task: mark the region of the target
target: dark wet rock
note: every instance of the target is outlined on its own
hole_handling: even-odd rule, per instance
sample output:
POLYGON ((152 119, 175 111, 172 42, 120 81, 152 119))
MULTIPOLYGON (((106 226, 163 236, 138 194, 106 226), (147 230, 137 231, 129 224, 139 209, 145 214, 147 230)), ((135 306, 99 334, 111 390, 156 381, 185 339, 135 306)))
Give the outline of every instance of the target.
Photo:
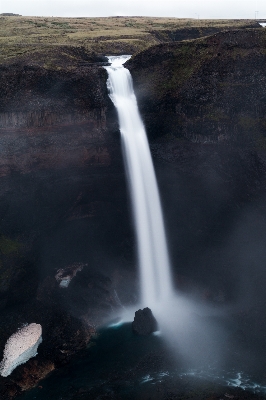
POLYGON ((158 325, 156 320, 152 313, 152 311, 147 307, 142 310, 140 308, 137 312, 136 310, 134 320, 132 323, 132 328, 134 333, 141 335, 148 335, 154 332, 158 329, 158 325))
POLYGON ((79 263, 75 263, 63 268, 62 268, 58 270, 56 276, 55 274, 55 278, 59 284, 59 287, 63 288, 67 288, 72 279, 74 278, 79 271, 82 271, 83 267, 86 266, 87 266, 87 264, 79 263))
MULTIPOLYGON (((206 27, 203 26, 199 27, 182 28, 169 30, 165 29, 162 31, 157 30, 155 31, 150 31, 151 35, 152 33, 156 39, 162 42, 169 41, 173 41, 173 42, 186 40, 190 40, 213 35, 219 32, 227 30, 233 30, 237 28, 235 26, 215 27, 206 27)), ((240 29, 253 28, 260 28, 259 22, 254 22, 253 24, 251 23, 244 24, 240 29)))
POLYGON ((262 122, 265 117, 265 86, 266 82, 265 67, 265 54, 263 53, 266 31, 262 29, 248 29, 220 32, 204 38, 187 42, 173 42, 154 46, 134 56, 126 64, 132 73, 136 92, 141 112, 150 138, 167 135, 185 139, 191 142, 208 144, 213 143, 230 142, 244 144, 257 143, 262 149, 265 128, 262 122))
POLYGON ((88 67, 92 65, 103 66, 109 66, 112 64, 107 61, 108 62, 99 62, 101 61, 92 63, 84 62, 79 62, 78 64, 79 66, 88 67))
POLYGON ((97 271, 91 269, 88 264, 80 263, 74 263, 69 266, 58 270, 56 276, 47 276, 40 284, 37 293, 37 299, 43 304, 52 307, 56 304, 58 308, 74 316, 79 318, 89 326, 97 326, 107 319, 114 310, 119 310, 122 306, 120 302, 111 279, 107 276, 97 271))

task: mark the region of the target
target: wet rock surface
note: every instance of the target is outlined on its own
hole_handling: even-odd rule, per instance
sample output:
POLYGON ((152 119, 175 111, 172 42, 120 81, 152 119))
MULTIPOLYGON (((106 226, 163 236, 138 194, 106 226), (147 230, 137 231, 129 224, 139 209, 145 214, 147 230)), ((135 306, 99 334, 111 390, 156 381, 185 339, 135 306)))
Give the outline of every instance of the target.
POLYGON ((137 55, 126 63, 133 76, 135 89, 142 115, 150 138, 154 138, 166 135, 187 139, 191 142, 208 143, 227 142, 245 144, 256 143, 262 148, 265 128, 262 123, 265 113, 265 94, 266 78, 264 66, 265 62, 265 56, 263 50, 266 32, 262 29, 246 30, 221 32, 209 37, 188 42, 171 43, 155 46, 137 55))
POLYGON ((135 315, 134 320, 132 323, 132 329, 135 334, 142 335, 148 335, 158 330, 158 325, 156 320, 152 313, 151 309, 147 307, 142 310, 141 309, 135 312, 135 315))

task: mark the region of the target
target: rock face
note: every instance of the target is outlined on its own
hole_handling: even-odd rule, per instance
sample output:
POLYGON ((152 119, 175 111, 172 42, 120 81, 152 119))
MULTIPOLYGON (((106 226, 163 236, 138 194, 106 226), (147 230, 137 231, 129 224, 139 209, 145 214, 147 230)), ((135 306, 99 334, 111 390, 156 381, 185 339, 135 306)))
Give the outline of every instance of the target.
POLYGON ((237 142, 243 144, 255 142, 264 147, 265 119, 266 107, 265 96, 266 82, 264 45, 266 36, 266 31, 261 29, 220 32, 212 36, 186 42, 172 43, 155 46, 137 55, 130 60, 126 64, 132 73, 142 115, 150 138, 169 135, 198 143, 237 142))
POLYGON ((79 263, 75 263, 63 269, 59 269, 56 274, 55 277, 57 281, 58 283, 59 281, 59 287, 64 288, 68 288, 69 285, 71 281, 76 275, 79 271, 82 271, 83 267, 87 265, 85 264, 79 263))
POLYGON ((157 330, 158 328, 157 322, 151 311, 148 307, 147 307, 142 310, 140 308, 137 312, 136 310, 134 320, 132 323, 132 328, 133 332, 139 335, 148 335, 157 330))
MULTIPOLYGON (((195 39, 207 36, 210 36, 222 31, 229 30, 234 30, 238 27, 229 25, 226 27, 216 27, 212 26, 190 27, 178 29, 174 29, 170 30, 165 29, 161 31, 150 31, 154 36, 162 42, 171 41, 175 42, 178 41, 188 40, 195 39)), ((255 28, 259 28, 259 24, 256 22, 252 23, 243 24, 243 26, 237 29, 255 28)))
POLYGON ((10 337, 7 342, 5 346, 3 359, 0 365, 0 372, 3 377, 6 377, 11 374, 14 369, 18 366, 27 362, 30 358, 35 357, 37 353, 37 349, 39 345, 42 341, 42 327, 38 324, 33 323, 25 327, 24 327, 10 337))
MULTIPOLYGON (((77 351, 85 347, 98 326, 116 308, 115 289, 123 305, 136 303, 138 282, 134 252, 134 237, 129 209, 116 114, 106 91, 106 70, 89 62, 71 69, 48 70, 40 66, 18 64, 0 67, 0 124, 1 146, 0 181, 0 351, 17 326, 25 321, 36 321, 48 334, 40 348, 38 357, 17 368, 12 375, 0 383, 0 397, 4 399, 9 384, 17 392, 35 385, 47 372, 68 362, 77 351), (68 288, 62 290, 62 282, 67 284, 73 278, 68 288)), ((246 261, 237 258, 244 248, 237 249, 235 259, 227 242, 229 236, 242 243, 242 232, 252 232, 254 239, 247 233, 246 258, 257 249, 265 265, 266 218, 265 199, 266 195, 265 116, 265 49, 262 45, 266 31, 261 30, 226 32, 211 37, 184 43, 164 43, 138 55, 129 62, 143 118, 148 129, 151 147, 163 203, 173 265, 173 277, 177 273, 211 286, 214 292, 237 293, 233 284, 246 261), (235 231, 237 219, 246 207, 255 209, 257 202, 261 205, 239 233, 235 231)), ((153 314, 145 309, 136 313, 133 329, 140 334, 148 334, 157 329, 153 314)), ((259 300, 265 297, 263 286, 259 300)))
POLYGON ((109 102, 106 85, 106 71, 101 67, 94 65, 76 67, 73 71, 63 69, 59 71, 49 70, 39 66, 31 66, 19 64, 8 66, 0 66, 0 131, 2 139, 1 146, 2 161, 0 167, 0 176, 7 175, 13 171, 28 173, 38 165, 38 169, 44 169, 56 167, 63 168, 70 166, 82 166, 93 163, 104 165, 110 165, 110 150, 107 143, 111 138, 108 134, 107 117, 109 102))

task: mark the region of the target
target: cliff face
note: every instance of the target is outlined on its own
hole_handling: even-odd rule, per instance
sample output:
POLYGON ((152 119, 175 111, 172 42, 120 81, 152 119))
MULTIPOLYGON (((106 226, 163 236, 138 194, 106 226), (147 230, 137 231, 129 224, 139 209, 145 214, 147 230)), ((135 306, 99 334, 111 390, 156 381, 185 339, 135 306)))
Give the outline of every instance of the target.
POLYGON ((206 26, 183 27, 183 28, 167 30, 167 29, 159 31, 155 31, 151 32, 159 41, 168 42, 173 42, 187 40, 191 40, 203 37, 210 36, 214 35, 222 31, 232 30, 239 29, 255 28, 260 28, 260 26, 257 22, 251 23, 246 21, 246 25, 243 20, 242 26, 236 26, 232 25, 224 26, 213 26, 210 24, 206 26))
POLYGON ((160 44, 136 55, 126 63, 131 72, 142 116, 147 129, 159 183, 173 264, 173 270, 187 278, 209 285, 207 292, 209 298, 215 298, 214 292, 221 290, 227 299, 244 296, 249 292, 251 305, 266 301, 263 286, 257 278, 266 260, 266 254, 263 243, 266 233, 265 215, 266 179, 265 129, 266 55, 265 50, 266 30, 223 31, 210 37, 177 43, 160 44), (248 274, 253 275, 251 280, 247 279, 248 274))
POLYGON ((73 165, 85 165, 89 163, 97 163, 108 165, 110 161, 110 155, 105 143, 110 139, 106 120, 107 110, 110 105, 106 85, 106 71, 98 66, 80 67, 72 71, 63 70, 59 71, 47 70, 41 67, 33 66, 13 65, 8 67, 1 66, 0 90, 0 106, 1 160, 0 172, 2 176, 15 171, 25 173, 37 168, 50 168, 54 166, 61 167, 73 165))
POLYGON ((241 141, 256 141, 263 145, 264 141, 266 104, 265 99, 266 80, 265 67, 266 58, 265 51, 266 30, 244 30, 221 32, 211 37, 195 40, 156 46, 134 57, 127 63, 133 75, 136 91, 138 96, 142 114, 150 137, 156 137, 168 134, 189 139, 194 142, 241 141))
MULTIPOLYGON (((0 67, 0 222, 0 348, 4 348, 5 340, 24 322, 40 323, 44 329, 44 340, 39 352, 39 358, 18 369, 12 379, 0 383, 0 394, 6 399, 34 385, 51 370, 67 362, 75 351, 85 347, 97 325, 124 304, 136 304, 138 292, 134 237, 119 139, 116 111, 108 97, 106 86, 107 72, 85 57, 73 66, 60 64, 60 69, 48 69, 29 61, 0 67), (78 263, 83 265, 66 289, 60 289, 55 277, 59 270, 73 270, 78 263)), ((265 134, 266 88, 265 55, 266 31, 259 29, 218 33, 211 37, 179 43, 164 43, 136 55, 129 62, 141 111, 149 136, 164 209, 175 283, 180 288, 197 281, 197 290, 215 304, 217 297, 229 301, 247 286, 235 287, 237 279, 252 267, 256 272, 248 290, 254 294, 255 302, 264 301, 263 273, 256 267, 266 262, 265 239, 266 156, 264 152, 265 134), (251 237, 246 233, 245 246, 240 245, 243 231, 252 233, 251 237), (242 216, 247 211, 249 219, 242 216), (255 241, 257 253, 253 251, 255 241)))
POLYGON ((117 129, 117 120, 106 89, 107 73, 101 66, 84 61, 85 65, 57 70, 21 63, 0 67, 0 149, 1 153, 0 170, 1 187, 0 192, 0 311, 1 315, 0 330, 0 343, 1 353, 9 335, 25 323, 35 322, 41 324, 46 332, 43 346, 39 351, 38 359, 30 361, 12 373, 12 379, 2 378, 0 384, 0 397, 9 399, 21 391, 33 386, 50 371, 63 364, 78 350, 85 347, 97 325, 120 306, 115 290, 127 277, 117 271, 122 259, 120 248, 132 233, 128 223, 125 183, 117 129), (58 270, 78 263, 84 263, 84 268, 67 289, 61 289, 55 278, 58 270), (110 267, 106 261, 110 256, 114 261, 110 267))

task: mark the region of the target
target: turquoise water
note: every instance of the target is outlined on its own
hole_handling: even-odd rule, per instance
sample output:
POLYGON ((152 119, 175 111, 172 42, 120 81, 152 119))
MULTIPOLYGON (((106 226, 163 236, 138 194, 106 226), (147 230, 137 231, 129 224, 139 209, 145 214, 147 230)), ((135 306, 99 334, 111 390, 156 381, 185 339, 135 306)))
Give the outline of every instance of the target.
POLYGON ((24 394, 20 398, 24 400, 56 400, 130 399, 134 400, 149 399, 160 399, 167 398, 167 393, 202 393, 207 394, 212 392, 214 386, 217 391, 217 384, 221 391, 237 388, 266 396, 266 382, 257 379, 246 371, 234 368, 228 370, 222 369, 218 370, 215 365, 194 369, 182 366, 173 355, 165 346, 162 336, 157 333, 146 337, 134 335, 131 328, 131 323, 120 324, 102 328, 87 350, 79 354, 71 363, 57 371, 53 372, 49 377, 39 383, 39 386, 24 394))
POLYGON ((91 347, 68 365, 53 373, 47 378, 40 383, 43 389, 37 388, 33 389, 22 396, 23 400, 42 399, 48 400, 71 399, 79 392, 89 392, 92 399, 103 393, 108 394, 113 392, 127 398, 131 393, 136 392, 137 387, 141 385, 144 377, 150 373, 161 372, 158 363, 152 368, 153 357, 156 364, 156 356, 154 353, 155 349, 157 354, 164 351, 162 340, 159 335, 152 335, 148 337, 133 335, 130 322, 125 324, 111 327, 100 330, 98 335, 92 343, 91 347), (145 359, 148 366, 148 368, 145 367, 145 359))

